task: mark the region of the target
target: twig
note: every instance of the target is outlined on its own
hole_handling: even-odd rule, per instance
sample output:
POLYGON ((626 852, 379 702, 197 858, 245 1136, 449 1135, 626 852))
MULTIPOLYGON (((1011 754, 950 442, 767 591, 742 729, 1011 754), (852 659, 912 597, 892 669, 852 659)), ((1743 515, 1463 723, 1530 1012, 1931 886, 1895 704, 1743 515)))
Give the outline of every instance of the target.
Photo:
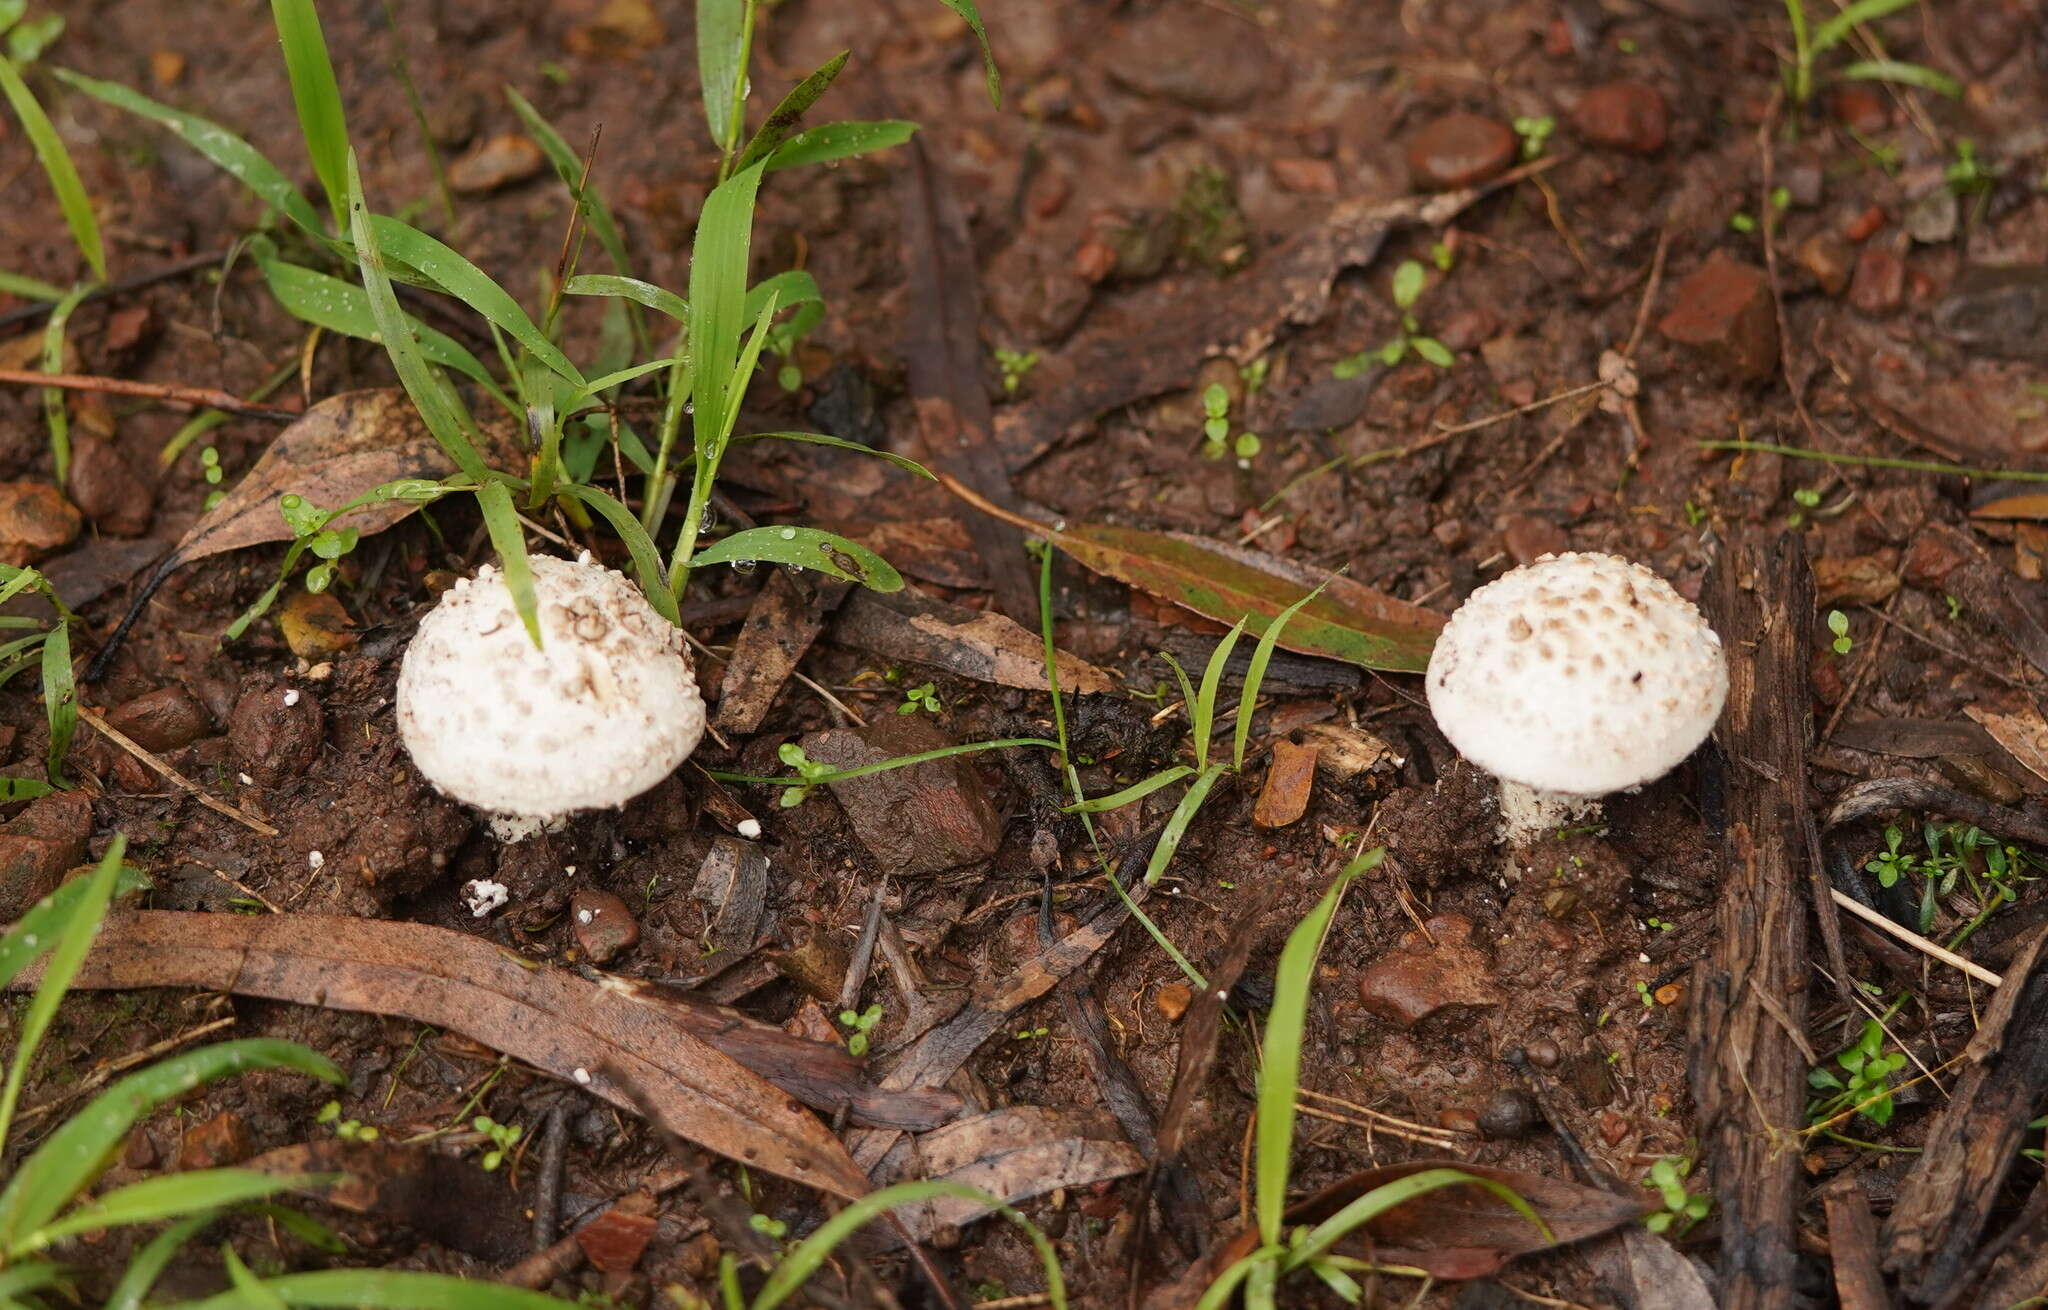
POLYGON ((1901 941, 1991 987, 2001 986, 2004 978, 1895 923, 1877 911, 1864 906, 1837 889, 1830 888, 1830 894, 1835 904, 1901 941))
POLYGON ((251 403, 222 390, 86 375, 41 372, 32 370, 0 369, 0 384, 45 387, 91 392, 137 396, 204 409, 209 408, 241 416, 288 423, 303 417, 300 413, 251 403))
POLYGON ((119 747, 181 789, 189 793, 204 806, 238 822, 265 837, 277 837, 279 830, 244 810, 215 798, 192 782, 163 760, 110 725, 104 717, 89 707, 81 704, 77 708, 79 717, 119 747))
POLYGON ((106 1083, 114 1074, 154 1061, 182 1045, 234 1025, 238 1019, 231 1012, 220 1018, 171 1036, 140 1050, 130 1052, 116 1059, 101 1064, 84 1078, 57 1097, 22 1109, 15 1122, 24 1124, 49 1112, 56 1107, 76 1100, 106 1083))
POLYGON ((1625 358, 1632 359, 1647 329, 1650 311, 1660 285, 1671 234, 1671 226, 1668 220, 1660 231, 1645 289, 1629 338, 1620 353, 1625 358))
MULTIPOLYGON (((81 299, 80 306, 121 295, 219 263, 227 258, 229 251, 223 250, 192 256, 154 270, 136 275, 95 289, 81 299)), ((18 307, 0 315, 0 332, 21 323, 33 322, 49 315, 56 303, 39 301, 18 307)))
POLYGON ((1776 209, 1772 196, 1775 189, 1773 135, 1780 118, 1785 91, 1780 87, 1775 90, 1758 131, 1758 142, 1761 159, 1761 228, 1768 280, 1779 338, 1781 372, 1797 413, 1810 441, 1817 444, 1819 440, 1816 424, 1805 404, 1802 385, 1794 376, 1793 344, 1785 309, 1775 242, 1776 209))

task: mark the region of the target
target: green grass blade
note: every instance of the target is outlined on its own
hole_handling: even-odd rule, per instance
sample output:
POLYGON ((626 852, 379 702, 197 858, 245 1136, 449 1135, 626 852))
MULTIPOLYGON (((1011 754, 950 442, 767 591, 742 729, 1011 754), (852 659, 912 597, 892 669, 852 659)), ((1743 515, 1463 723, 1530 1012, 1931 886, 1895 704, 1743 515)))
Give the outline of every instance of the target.
POLYGON ((737 141, 740 128, 739 116, 747 53, 749 0, 696 0, 696 35, 702 99, 711 143, 721 151, 729 151, 737 141))
POLYGON ((744 784, 780 786, 821 785, 854 779, 885 771, 988 750, 1021 747, 1038 747, 1057 750, 1060 743, 1036 738, 1008 738, 966 743, 893 758, 875 763, 808 777, 770 777, 738 774, 706 769, 707 775, 719 781, 744 784))
POLYGON ((569 407, 580 408, 601 393, 607 391, 650 373, 671 368, 676 361, 672 358, 663 358, 621 369, 589 380, 568 398, 569 407))
POLYGON ((680 625, 677 603, 667 586, 657 547, 632 512, 615 498, 592 486, 566 484, 557 489, 558 494, 571 497, 595 511, 611 525, 626 545, 633 559, 636 580, 652 606, 669 622, 680 625))
POLYGON ((699 451, 714 451, 731 429, 747 379, 735 371, 745 322, 746 284, 755 202, 762 173, 759 166, 736 174, 709 193, 693 241, 689 304, 689 337, 694 375, 693 431, 699 451))
POLYGON ((129 1129, 161 1104, 226 1076, 255 1069, 288 1068, 337 1084, 347 1081, 341 1070, 323 1056, 298 1044, 270 1039, 246 1039, 214 1044, 167 1058, 122 1079, 60 1125, 22 1163, 0 1194, 0 1249, 8 1249, 20 1235, 43 1226, 105 1169, 129 1129))
POLYGON ((771 172, 804 165, 830 162, 904 144, 919 129, 916 123, 897 120, 854 121, 825 124, 807 130, 789 139, 770 156, 765 167, 771 172))
POLYGON ((26 1306, 34 1303, 14 1299, 44 1288, 54 1286, 62 1280, 65 1274, 63 1267, 47 1261, 32 1261, 0 1270, 0 1307, 26 1306))
POLYGON ((271 5, 307 153, 329 201, 337 232, 348 230, 348 161, 351 154, 345 116, 336 79, 313 0, 273 0, 271 5))
POLYGON ((805 270, 795 268, 764 279, 749 290, 742 315, 745 320, 755 320, 772 298, 779 311, 804 304, 823 304, 823 295, 813 276, 805 270))
POLYGON ((1196 767, 1205 769, 1216 717, 1216 704, 1223 674, 1231 653, 1244 630, 1245 620, 1241 617, 1213 650, 1207 662, 1198 694, 1191 707, 1191 728, 1196 767))
MULTIPOLYGON (((54 307, 45 326, 41 363, 42 372, 49 374, 63 373, 65 337, 70 316, 92 288, 92 284, 82 283, 70 290, 54 307)), ((55 476, 59 486, 68 485, 70 446, 66 398, 61 388, 43 388, 43 402, 50 438, 55 476)))
POLYGON ((1060 764, 1071 784, 1071 794, 1077 803, 1083 800, 1084 796, 1070 759, 1068 728, 1061 694, 1055 633, 1055 616, 1053 604, 1053 551, 1041 545, 1040 556, 1039 598, 1041 617, 1041 635, 1046 678, 1060 750, 1060 764))
POLYGON ((1207 768, 1198 774, 1171 814, 1149 859, 1144 877, 1147 886, 1156 885, 1169 867, 1192 821, 1223 772, 1221 764, 1207 768))
POLYGON ((1830 49, 1839 43, 1856 27, 1877 20, 1915 4, 1918 0, 1856 0, 1842 10, 1813 29, 1810 44, 1812 54, 1817 55, 1830 49))
POLYGON ((1963 89, 1955 79, 1926 66, 1888 59, 1859 61, 1846 66, 1837 75, 1839 80, 1876 80, 1911 86, 1954 99, 1960 98, 1963 89))
MULTIPOLYGON (((118 881, 126 840, 118 835, 88 881, 87 890, 80 895, 51 951, 45 973, 20 1021, 4 1085, 0 1085, 0 1148, 4 1148, 21 1089, 40 1043, 62 999, 96 937, 118 881)), ((0 1208, 0 1250, 12 1254, 18 1231, 6 1224, 4 1208, 0 1208)))
MULTIPOLYGON (((335 333, 382 344, 384 338, 369 293, 362 286, 312 269, 273 258, 257 259, 270 292, 282 308, 303 321, 335 333)), ((432 363, 450 368, 480 383, 491 383, 493 379, 480 360, 458 342, 409 315, 401 315, 421 354, 432 363)))
MULTIPOLYGON (((264 1280, 262 1286, 290 1306, 322 1310, 571 1310, 576 1303, 490 1281, 473 1281, 451 1275, 367 1269, 336 1269, 285 1275, 264 1280)), ((181 1303, 171 1310, 249 1310, 249 1303, 240 1291, 232 1289, 199 1301, 181 1303)))
POLYGON ((35 1253, 68 1236, 173 1218, 263 1199, 281 1192, 337 1180, 340 1174, 273 1174, 233 1168, 220 1168, 165 1174, 118 1188, 79 1206, 18 1240, 21 1251, 35 1253))
POLYGON ((999 73, 986 30, 974 0, 941 0, 946 6, 965 20, 973 31, 980 45, 984 61, 987 90, 992 104, 1000 109, 1001 104, 1001 83, 999 73))
MULTIPOLYGON (((87 931, 78 925, 77 918, 92 892, 92 879, 80 878, 65 882, 30 908, 0 940, 0 990, 4 988, 30 964, 76 932, 87 931)), ((149 884, 137 870, 123 864, 113 892, 115 897, 149 884)))
POLYGON ((1299 1245, 1289 1252, 1287 1267, 1298 1268, 1330 1250, 1336 1243, 1383 1213, 1429 1192, 1448 1186, 1471 1185, 1490 1191, 1531 1221, 1547 1241, 1552 1239, 1550 1231, 1536 1210, 1514 1190, 1496 1180, 1484 1179, 1454 1168, 1428 1169, 1382 1185, 1344 1205, 1337 1213, 1317 1225, 1299 1245))
POLYGON ((537 598, 522 530, 508 489, 503 482, 493 481, 481 487, 476 494, 493 547, 499 555, 506 585, 512 596, 516 609, 536 648, 542 647, 537 598))
POLYGON ((1176 765, 1162 770, 1139 782, 1113 793, 1080 801, 1076 803, 1061 807, 1063 813, 1097 813, 1116 809, 1134 803, 1171 784, 1196 772, 1192 766, 1176 765))
POLYGON ((854 441, 819 433, 796 431, 777 431, 746 434, 736 437, 735 441, 780 440, 838 448, 885 460, 908 471, 928 479, 936 480, 935 475, 919 462, 891 452, 878 449, 854 441))
POLYGON ((76 689, 72 667, 70 638, 68 624, 60 619, 43 642, 41 661, 42 691, 49 733, 47 772, 51 785, 64 787, 62 766, 75 730, 77 718, 76 689))
POLYGON ((384 266, 361 189, 358 165, 352 153, 347 162, 350 227, 356 247, 358 265, 377 330, 403 386, 428 428, 449 457, 467 478, 481 486, 493 478, 471 439, 472 422, 456 396, 429 367, 396 300, 384 266))
POLYGON ((859 583, 879 592, 896 592, 904 586, 900 574, 881 557, 863 545, 818 529, 788 526, 764 526, 729 535, 700 552, 688 562, 692 569, 718 563, 766 562, 797 566, 859 583))
POLYGON ((561 136, 516 89, 507 86, 504 91, 516 114, 541 149, 575 201, 583 206, 588 223, 619 274, 631 275, 631 266, 615 220, 600 194, 593 188, 581 187, 582 166, 580 157, 561 136))
POLYGON ((733 384, 723 427, 718 430, 714 450, 722 454, 733 434, 745 392, 757 367, 777 305, 772 295, 759 312, 752 332, 742 347, 732 373, 733 384))
POLYGON ((619 297, 658 311, 679 322, 687 323, 689 312, 686 302, 674 293, 652 283, 623 275, 579 274, 568 279, 563 288, 566 294, 577 295, 619 297))
POLYGON ((1315 908, 1291 932, 1275 971, 1274 995, 1264 1039, 1255 1120, 1255 1171, 1254 1198, 1258 1232, 1264 1244, 1275 1245, 1281 1242, 1290 1171, 1303 1038, 1310 993, 1324 936, 1349 882, 1378 864, 1383 852, 1375 849, 1355 860, 1341 872, 1315 908))
POLYGON ((1259 691, 1279 637, 1290 620, 1323 590, 1318 587, 1279 613, 1262 634, 1256 646, 1242 686, 1234 735, 1233 768, 1242 771, 1247 750, 1252 719, 1259 691))
POLYGON ((1223 1310, 1230 1305, 1237 1290, 1255 1269, 1275 1261, 1285 1252, 1279 1248, 1260 1248, 1244 1256, 1225 1269, 1205 1290, 1196 1303, 1195 1310, 1223 1310))
POLYGON ((318 213, 282 171, 240 137, 210 120, 164 105, 123 85, 91 78, 60 67, 51 71, 59 80, 110 105, 149 120, 173 132, 212 163, 229 174, 311 236, 327 238, 318 213))
POLYGON ((289 1310, 288 1304, 273 1291, 263 1284, 241 1259, 230 1243, 222 1243, 223 1262, 231 1281, 240 1297, 244 1310, 289 1310))
POLYGON ((108 1298, 105 1310, 142 1310, 144 1300, 170 1262, 185 1245, 219 1217, 217 1212, 203 1212, 185 1216, 159 1233, 132 1256, 108 1298))
POLYGON ((402 262, 429 278, 442 289, 508 333, 556 374, 581 386, 585 379, 579 370, 542 333, 514 298, 472 262, 434 237, 398 220, 379 215, 370 219, 381 249, 389 258, 402 262))
POLYGON ((67 293, 66 289, 23 275, 0 270, 0 292, 26 299, 53 302, 61 300, 67 293))
POLYGON ((1179 661, 1169 652, 1161 650, 1160 655, 1169 666, 1175 678, 1182 697, 1182 702, 1192 715, 1197 699, 1196 694, 1192 685, 1179 661))
POLYGON ((796 131, 803 118, 843 69, 850 56, 850 51, 843 50, 803 80, 786 95, 751 138, 739 158, 735 167, 742 170, 768 157, 796 131))
POLYGON ((76 246, 98 280, 105 281, 107 275, 103 243, 89 197, 69 155, 50 120, 11 60, 0 56, 0 91, 8 99, 49 181, 76 246))
POLYGON ((775 1310, 791 1297, 857 1229, 895 1207, 943 1197, 969 1200, 1003 1215, 1022 1230, 1037 1252, 1046 1276, 1046 1297, 1055 1310, 1063 1310, 1067 1303, 1064 1281, 1054 1249, 1043 1233, 1025 1217, 996 1197, 964 1184, 933 1180, 904 1183, 881 1189, 848 1204, 784 1256, 750 1304, 750 1310, 775 1310))

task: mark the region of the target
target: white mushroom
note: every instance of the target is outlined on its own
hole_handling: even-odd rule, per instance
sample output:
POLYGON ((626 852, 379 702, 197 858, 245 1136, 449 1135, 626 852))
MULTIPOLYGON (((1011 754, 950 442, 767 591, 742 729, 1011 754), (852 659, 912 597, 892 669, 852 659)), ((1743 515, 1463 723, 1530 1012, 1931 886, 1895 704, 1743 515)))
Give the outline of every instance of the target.
POLYGON ((421 623, 401 667, 395 699, 400 736, 422 774, 443 793, 491 813, 521 821, 526 832, 578 810, 617 807, 665 779, 697 745, 705 727, 705 710, 679 630, 660 616, 626 577, 592 562, 533 557, 531 561, 543 643, 536 649, 499 571, 488 565, 450 589, 421 623))
POLYGON ((1430 708, 1444 734, 1468 760, 1500 780, 1503 835, 1514 845, 1596 809, 1598 797, 1655 780, 1684 760, 1710 733, 1727 697, 1727 671, 1721 641, 1691 604, 1647 568, 1603 554, 1571 553, 1540 558, 1473 592, 1439 635, 1425 677, 1430 708))

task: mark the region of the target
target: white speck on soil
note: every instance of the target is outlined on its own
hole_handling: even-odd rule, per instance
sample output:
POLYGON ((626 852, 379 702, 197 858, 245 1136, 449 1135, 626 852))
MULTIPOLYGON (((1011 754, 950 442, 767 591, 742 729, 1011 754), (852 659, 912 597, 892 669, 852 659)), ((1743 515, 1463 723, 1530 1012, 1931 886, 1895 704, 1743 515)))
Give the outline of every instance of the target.
POLYGON ((591 922, 594 916, 593 911, 586 909, 577 912, 577 919, 580 924, 587 924, 591 922))
POLYGON ((591 1075, 583 1067, 578 1067, 573 1070, 572 1077, 579 1085, 589 1085, 592 1081, 591 1075))
POLYGON ((761 823, 757 820, 752 818, 742 820, 735 826, 739 835, 749 840, 758 840, 761 836, 763 831, 761 823))
POLYGON ((481 918, 505 904, 509 897, 509 889, 505 884, 483 879, 467 882, 462 889, 463 899, 474 917, 481 918))
POLYGON ((313 850, 308 853, 308 863, 310 869, 317 870, 323 868, 326 861, 323 852, 317 850, 313 850))
POLYGON ((299 702, 301 693, 296 689, 289 689, 284 693, 283 700, 283 704, 287 707, 295 707, 299 702))
POLYGON ((254 780, 248 773, 239 773, 237 776, 240 784, 246 786, 250 786, 254 785, 254 780))

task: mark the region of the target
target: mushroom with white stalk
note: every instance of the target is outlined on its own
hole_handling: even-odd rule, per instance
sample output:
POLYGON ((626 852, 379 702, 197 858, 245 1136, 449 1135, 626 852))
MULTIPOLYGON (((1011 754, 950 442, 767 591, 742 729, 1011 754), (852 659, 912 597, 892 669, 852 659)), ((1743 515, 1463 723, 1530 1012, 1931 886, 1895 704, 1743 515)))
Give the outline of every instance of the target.
POLYGON ((1543 557, 1476 590, 1451 618, 1437 639, 1425 676, 1429 705, 1439 728, 1464 757, 1499 780, 1503 838, 1519 848, 1546 830, 1597 811, 1598 797, 1653 781, 1681 763, 1711 732, 1726 698, 1728 682, 1723 645, 1694 605, 1644 566, 1605 554, 1571 553, 1543 557))
POLYGON ((422 622, 402 662, 395 699, 400 737, 422 774, 441 792, 490 813, 501 839, 516 840, 579 810, 619 807, 666 778, 695 748, 705 728, 705 708, 679 629, 662 617, 629 580, 584 555, 576 562, 537 556, 530 560, 542 644, 537 646, 520 618, 502 572, 488 565, 450 589, 422 622))

